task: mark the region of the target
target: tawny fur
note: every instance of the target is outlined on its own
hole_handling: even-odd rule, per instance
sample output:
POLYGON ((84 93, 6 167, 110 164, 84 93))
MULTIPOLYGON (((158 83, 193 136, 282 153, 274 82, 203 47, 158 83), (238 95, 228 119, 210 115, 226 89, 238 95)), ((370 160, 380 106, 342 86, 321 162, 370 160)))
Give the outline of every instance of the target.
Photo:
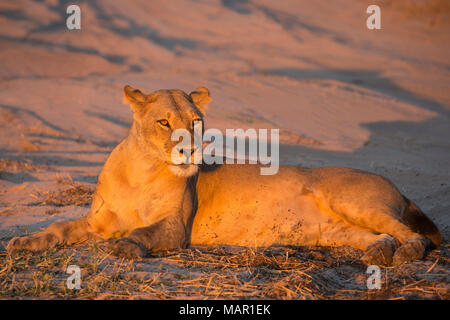
POLYGON ((148 250, 183 247, 193 244, 203 245, 220 244, 249 246, 292 245, 349 246, 366 251, 362 259, 367 264, 395 264, 422 258, 428 245, 438 246, 443 239, 437 227, 388 180, 378 175, 342 167, 328 167, 309 169, 282 165, 275 176, 262 176, 258 165, 202 165, 199 169, 194 165, 182 165, 174 168, 170 159, 172 149, 177 143, 170 140, 171 131, 179 128, 188 129, 193 135, 193 120, 202 120, 205 106, 211 100, 207 88, 200 88, 188 95, 180 90, 161 90, 147 95, 126 85, 125 98, 134 112, 134 121, 129 134, 111 153, 100 175, 90 212, 86 217, 75 221, 55 223, 45 230, 27 237, 12 239, 7 248, 10 252, 21 249, 37 251, 61 244, 69 244, 89 238, 111 239, 111 248, 115 254, 130 258, 143 257, 148 250), (162 125, 161 119, 167 120, 168 125, 162 125))

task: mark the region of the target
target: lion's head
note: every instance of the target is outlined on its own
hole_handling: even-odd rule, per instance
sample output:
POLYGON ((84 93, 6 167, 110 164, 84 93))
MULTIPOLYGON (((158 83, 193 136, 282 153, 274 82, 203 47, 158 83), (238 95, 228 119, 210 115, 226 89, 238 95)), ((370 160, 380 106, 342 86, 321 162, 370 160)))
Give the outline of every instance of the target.
POLYGON ((138 90, 126 85, 124 91, 124 100, 131 105, 134 120, 133 129, 138 143, 143 152, 147 155, 162 161, 166 163, 174 174, 181 176, 190 176, 194 174, 198 171, 198 165, 194 164, 192 157, 197 148, 194 145, 194 122, 203 121, 205 106, 211 99, 207 88, 201 87, 188 94, 181 90, 159 90, 147 95, 138 90), (172 133, 178 129, 183 129, 189 132, 191 136, 191 145, 183 148, 177 146, 179 142, 171 139, 172 133), (172 157, 173 150, 179 153, 180 157, 186 157, 188 164, 175 164, 172 157))

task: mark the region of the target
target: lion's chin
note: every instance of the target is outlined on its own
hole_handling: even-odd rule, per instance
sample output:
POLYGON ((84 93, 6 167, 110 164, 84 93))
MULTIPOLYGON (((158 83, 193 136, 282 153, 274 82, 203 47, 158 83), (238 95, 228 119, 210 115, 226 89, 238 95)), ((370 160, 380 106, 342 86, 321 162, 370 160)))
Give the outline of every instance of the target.
POLYGON ((199 169, 197 165, 187 164, 184 164, 180 165, 168 165, 169 168, 171 172, 177 176, 182 177, 189 177, 195 175, 198 171, 199 169))

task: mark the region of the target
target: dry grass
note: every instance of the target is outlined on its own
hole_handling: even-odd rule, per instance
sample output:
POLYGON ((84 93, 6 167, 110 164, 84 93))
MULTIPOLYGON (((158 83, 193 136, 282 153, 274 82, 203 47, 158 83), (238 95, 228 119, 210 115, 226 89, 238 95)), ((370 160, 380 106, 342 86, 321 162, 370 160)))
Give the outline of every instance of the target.
MULTIPOLYGON (((38 202, 34 202, 33 205, 49 205, 59 207, 72 205, 83 206, 88 206, 91 204, 94 188, 90 187, 74 181, 70 177, 61 177, 57 176, 57 183, 63 186, 63 188, 55 191, 46 191, 37 193, 34 197, 38 199, 38 202)), ((54 212, 49 214, 54 214, 54 212)))
POLYGON ((75 184, 65 189, 53 192, 43 192, 41 205, 51 205, 59 207, 71 205, 86 206, 90 205, 92 198, 93 189, 85 186, 81 184, 75 184))
POLYGON ((26 253, 12 257, 3 252, 0 258, 0 297, 8 299, 37 298, 48 299, 233 299, 449 299, 449 250, 448 245, 430 253, 426 259, 394 268, 383 268, 382 290, 368 290, 365 285, 366 281, 365 267, 359 263, 360 251, 344 247, 327 249, 317 248, 272 247, 256 249, 224 246, 202 247, 153 253, 152 257, 136 261, 129 261, 112 257, 102 243, 93 242, 74 247, 48 251, 42 254, 33 255, 26 253), (65 282, 68 276, 65 271, 70 264, 78 265, 82 271, 82 281, 81 290, 71 290, 66 288, 65 282))
POLYGON ((40 168, 36 166, 35 166, 30 162, 21 161, 17 161, 8 159, 0 159, 0 171, 16 171, 23 170, 32 171, 36 171, 40 168))

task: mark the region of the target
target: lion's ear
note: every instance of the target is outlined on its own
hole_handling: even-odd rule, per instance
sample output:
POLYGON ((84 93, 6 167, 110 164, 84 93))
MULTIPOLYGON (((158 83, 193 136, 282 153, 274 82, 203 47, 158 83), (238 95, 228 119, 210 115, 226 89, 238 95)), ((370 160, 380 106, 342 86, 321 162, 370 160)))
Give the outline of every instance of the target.
POLYGON ((130 104, 133 111, 135 113, 141 110, 143 105, 143 104, 146 100, 146 96, 139 90, 135 89, 128 85, 127 84, 124 88, 124 97, 123 102, 126 104, 130 104))
POLYGON ((194 91, 189 94, 192 100, 200 110, 203 114, 207 107, 207 103, 208 103, 212 100, 210 96, 210 93, 208 89, 204 87, 199 87, 194 91))

